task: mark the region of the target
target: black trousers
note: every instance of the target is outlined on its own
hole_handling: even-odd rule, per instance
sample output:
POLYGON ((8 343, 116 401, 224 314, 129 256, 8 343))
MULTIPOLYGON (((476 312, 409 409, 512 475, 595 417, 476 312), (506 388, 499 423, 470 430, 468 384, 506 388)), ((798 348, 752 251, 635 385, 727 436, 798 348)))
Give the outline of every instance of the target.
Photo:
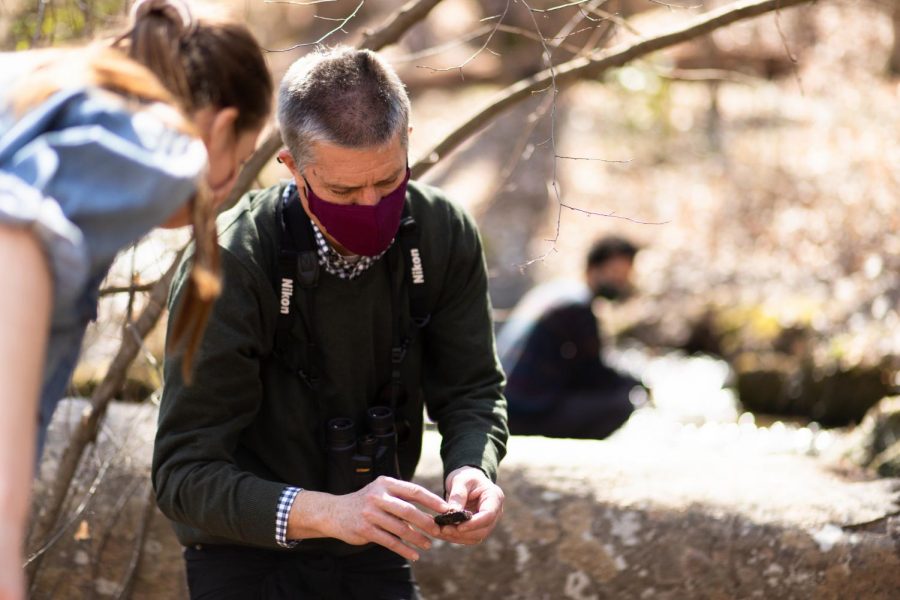
POLYGON ((184 554, 191 600, 421 600, 409 563, 402 557, 380 546, 372 546, 352 555, 338 556, 301 552, 285 552, 237 546, 202 545, 186 548, 184 554))

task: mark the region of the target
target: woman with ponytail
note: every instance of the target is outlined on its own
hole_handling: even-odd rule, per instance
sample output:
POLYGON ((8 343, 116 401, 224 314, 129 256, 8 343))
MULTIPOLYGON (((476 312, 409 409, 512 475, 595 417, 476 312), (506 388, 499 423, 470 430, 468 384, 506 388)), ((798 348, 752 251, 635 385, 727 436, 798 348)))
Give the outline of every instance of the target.
POLYGON ((219 288, 214 215, 233 185, 243 161, 250 155, 270 110, 273 86, 260 50, 251 33, 241 23, 192 17, 186 6, 172 0, 146 0, 135 5, 128 31, 104 47, 0 55, 0 262, 3 281, 0 292, 0 600, 20 600, 25 597, 22 569, 22 549, 36 448, 39 454, 47 424, 72 375, 86 326, 95 317, 99 286, 116 254, 157 226, 194 226, 193 293, 182 303, 171 340, 185 350, 187 365, 219 288))

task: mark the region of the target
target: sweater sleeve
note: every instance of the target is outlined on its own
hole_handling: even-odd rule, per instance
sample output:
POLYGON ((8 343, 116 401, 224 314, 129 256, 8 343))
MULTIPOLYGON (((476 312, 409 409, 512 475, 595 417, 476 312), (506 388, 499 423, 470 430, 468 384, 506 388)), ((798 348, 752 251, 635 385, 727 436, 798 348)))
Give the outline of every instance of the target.
POLYGON ((442 437, 441 453, 445 474, 465 465, 479 467, 494 481, 499 463, 505 454, 508 431, 506 419, 506 402, 502 394, 503 376, 496 355, 486 270, 481 241, 475 225, 467 215, 460 213, 455 220, 454 230, 449 239, 449 258, 437 302, 424 333, 424 372, 423 379, 425 398, 430 417, 436 421, 442 437))
MULTIPOLYGON (((248 472, 235 463, 235 451, 242 433, 254 420, 262 402, 263 392, 259 373, 260 357, 267 348, 265 340, 271 339, 273 325, 264 321, 261 281, 226 250, 222 252, 223 292, 216 304, 196 357, 193 383, 188 386, 181 379, 181 356, 166 356, 165 379, 152 466, 153 483, 160 509, 170 518, 211 535, 240 543, 276 548, 276 513, 285 483, 266 480, 248 472)), ((179 301, 186 288, 188 267, 184 262, 173 285, 172 306, 179 301)))

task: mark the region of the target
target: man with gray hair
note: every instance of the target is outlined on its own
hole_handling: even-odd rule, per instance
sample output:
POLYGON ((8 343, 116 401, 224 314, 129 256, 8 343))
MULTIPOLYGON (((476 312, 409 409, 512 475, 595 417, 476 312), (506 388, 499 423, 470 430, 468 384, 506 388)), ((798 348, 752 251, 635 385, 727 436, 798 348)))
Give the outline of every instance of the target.
MULTIPOLYGON (((158 502, 184 545, 191 598, 418 598, 409 563, 431 547, 433 540, 476 545, 492 532, 502 512, 503 494, 494 479, 508 438, 502 373, 496 360, 481 239, 471 218, 434 188, 408 179, 409 99, 395 72, 376 53, 337 47, 305 56, 288 71, 281 86, 277 116, 286 148, 278 154, 294 180, 248 194, 218 221, 225 286, 198 351, 193 382, 183 382, 179 355, 168 355, 152 471, 158 502), (442 435, 445 497, 411 482, 422 444, 424 407, 442 435)), ((173 282, 172 304, 186 291, 188 257, 173 282)))

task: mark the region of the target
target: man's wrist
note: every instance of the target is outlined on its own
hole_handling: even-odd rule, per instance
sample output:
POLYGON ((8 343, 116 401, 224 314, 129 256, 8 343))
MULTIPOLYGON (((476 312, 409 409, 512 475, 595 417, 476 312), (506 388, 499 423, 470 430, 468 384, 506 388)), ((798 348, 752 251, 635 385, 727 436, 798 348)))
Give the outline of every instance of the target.
POLYGON ((287 533, 287 539, 297 541, 309 538, 327 537, 327 521, 329 501, 333 504, 335 496, 316 491, 304 490, 302 494, 298 494, 293 503, 288 520, 287 533))

